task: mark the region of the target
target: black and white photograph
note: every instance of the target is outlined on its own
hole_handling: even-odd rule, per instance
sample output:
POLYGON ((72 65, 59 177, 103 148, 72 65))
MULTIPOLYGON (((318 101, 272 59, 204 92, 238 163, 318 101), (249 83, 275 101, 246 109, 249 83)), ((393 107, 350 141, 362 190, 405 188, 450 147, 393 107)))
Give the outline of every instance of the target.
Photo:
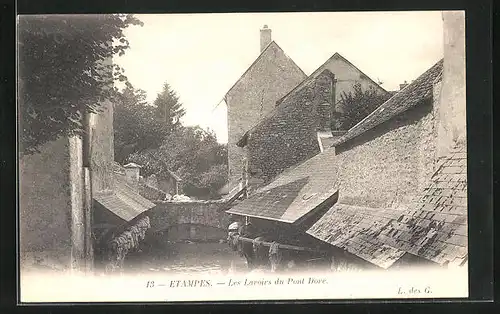
POLYGON ((468 234, 465 11, 363 11, 351 12, 18 15, 17 20, 17 75, 19 183, 18 227, 20 302, 70 302, 225 301, 347 299, 463 298, 468 296, 468 234))

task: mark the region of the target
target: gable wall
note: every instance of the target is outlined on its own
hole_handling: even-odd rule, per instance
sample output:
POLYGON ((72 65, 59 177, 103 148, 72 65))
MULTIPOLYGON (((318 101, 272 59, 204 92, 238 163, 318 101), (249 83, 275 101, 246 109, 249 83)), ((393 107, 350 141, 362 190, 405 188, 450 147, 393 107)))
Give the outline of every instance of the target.
POLYGON ((288 168, 312 157, 320 152, 317 137, 317 132, 319 125, 318 105, 329 101, 331 93, 331 77, 325 74, 312 80, 304 87, 293 93, 281 103, 274 114, 262 122, 251 133, 247 147, 250 176, 254 178, 259 178, 266 182, 288 168))
POLYGON ((358 83, 361 84, 362 90, 368 90, 369 88, 373 88, 377 89, 381 93, 386 93, 380 86, 376 84, 370 79, 352 66, 340 58, 334 58, 324 66, 325 68, 332 72, 335 76, 336 80, 335 89, 335 99, 336 103, 335 110, 338 112, 343 112, 344 108, 341 107, 338 103, 341 98, 342 93, 347 93, 353 90, 353 85, 358 83))
POLYGON ((19 170, 19 204, 20 242, 21 267, 30 267, 35 258, 41 258, 43 265, 58 269, 69 269, 71 258, 71 199, 70 162, 69 139, 64 137, 45 144, 40 148, 40 153, 24 156, 20 159, 19 170))
POLYGON ((254 126, 267 114, 274 108, 277 100, 282 97, 302 81, 305 79, 305 75, 279 48, 276 44, 272 43, 257 61, 229 92, 226 96, 226 101, 228 109, 228 148, 229 170, 229 180, 232 184, 230 188, 234 186, 234 181, 241 177, 243 168, 243 159, 245 156, 244 149, 235 146, 245 132, 254 126))
MULTIPOLYGON (((268 181, 286 169, 310 158, 320 152, 317 136, 321 115, 318 109, 320 104, 332 103, 332 77, 325 70, 329 70, 337 82, 335 84, 335 99, 338 101, 342 92, 352 91, 354 83, 360 83, 363 89, 374 88, 386 92, 340 57, 334 57, 307 79, 303 86, 292 92, 278 105, 275 113, 264 120, 253 130, 246 146, 249 163, 250 174, 259 185, 268 181)), ((336 110, 343 110, 337 106, 336 110)))

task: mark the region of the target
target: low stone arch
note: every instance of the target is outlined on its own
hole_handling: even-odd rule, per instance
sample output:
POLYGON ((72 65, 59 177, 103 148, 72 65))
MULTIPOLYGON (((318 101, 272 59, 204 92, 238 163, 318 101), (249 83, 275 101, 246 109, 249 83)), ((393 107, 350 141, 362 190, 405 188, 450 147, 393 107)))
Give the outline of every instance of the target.
POLYGON ((168 229, 176 225, 188 224, 195 225, 201 225, 226 230, 230 222, 229 216, 225 211, 226 203, 221 201, 192 201, 188 202, 157 202, 155 207, 149 210, 145 213, 150 219, 151 226, 150 231, 155 232, 168 229))
POLYGON ((226 240, 227 236, 227 231, 226 229, 208 225, 205 224, 189 223, 170 224, 166 229, 159 230, 156 234, 160 234, 166 238, 166 241, 171 241, 176 242, 182 241, 207 242, 218 242, 222 240, 226 240))

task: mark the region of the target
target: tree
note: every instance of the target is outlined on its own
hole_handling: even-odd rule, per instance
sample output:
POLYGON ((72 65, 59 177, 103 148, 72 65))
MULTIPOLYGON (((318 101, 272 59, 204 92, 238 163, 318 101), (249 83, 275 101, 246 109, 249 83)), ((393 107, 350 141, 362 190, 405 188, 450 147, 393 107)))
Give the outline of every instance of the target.
POLYGON ((115 160, 120 163, 124 162, 130 154, 148 149, 158 148, 170 131, 162 122, 155 118, 156 108, 147 102, 145 90, 135 89, 128 81, 123 91, 117 93, 114 104, 114 140, 115 160))
POLYGON ((159 119, 164 122, 168 129, 172 130, 180 123, 180 119, 185 115, 185 110, 182 106, 176 93, 170 86, 168 83, 164 83, 162 92, 158 94, 157 98, 155 99, 154 104, 157 109, 157 113, 156 114, 159 119))
POLYGON ((388 93, 381 93, 372 88, 365 90, 362 89, 361 84, 358 83, 353 86, 353 91, 346 92, 342 92, 339 103, 344 112, 338 113, 335 115, 337 122, 336 128, 342 130, 348 130, 359 122, 376 109, 382 104, 389 99, 391 95, 388 93))
POLYGON ((122 31, 130 25, 143 25, 140 21, 131 15, 112 14, 102 15, 64 16, 60 15, 28 16, 21 16, 18 23, 19 78, 18 86, 20 117, 20 149, 23 154, 36 153, 41 145, 62 136, 81 135, 84 131, 81 121, 84 113, 97 112, 101 103, 106 100, 112 100, 116 92, 112 81, 126 79, 121 68, 111 63, 114 54, 123 55, 129 44, 122 31))
POLYGON ((185 127, 180 125, 168 136, 167 136, 160 147, 156 149, 150 149, 140 152, 132 154, 128 160, 143 165, 143 174, 146 176, 153 174, 162 172, 168 169, 175 172, 180 175, 184 182, 184 190, 187 195, 205 198, 218 198, 217 192, 225 183, 227 179, 227 146, 217 142, 215 134, 210 131, 204 130, 199 127, 185 127))

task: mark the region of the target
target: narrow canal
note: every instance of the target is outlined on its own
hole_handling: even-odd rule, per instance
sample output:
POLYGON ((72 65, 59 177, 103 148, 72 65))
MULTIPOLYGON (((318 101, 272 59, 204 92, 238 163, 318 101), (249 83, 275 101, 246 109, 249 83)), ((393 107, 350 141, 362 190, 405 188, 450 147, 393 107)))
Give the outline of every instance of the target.
POLYGON ((230 248, 227 243, 179 241, 180 242, 168 242, 163 245, 158 245, 129 254, 125 261, 125 273, 138 275, 151 273, 200 274, 222 274, 248 272, 246 262, 244 258, 230 248))

